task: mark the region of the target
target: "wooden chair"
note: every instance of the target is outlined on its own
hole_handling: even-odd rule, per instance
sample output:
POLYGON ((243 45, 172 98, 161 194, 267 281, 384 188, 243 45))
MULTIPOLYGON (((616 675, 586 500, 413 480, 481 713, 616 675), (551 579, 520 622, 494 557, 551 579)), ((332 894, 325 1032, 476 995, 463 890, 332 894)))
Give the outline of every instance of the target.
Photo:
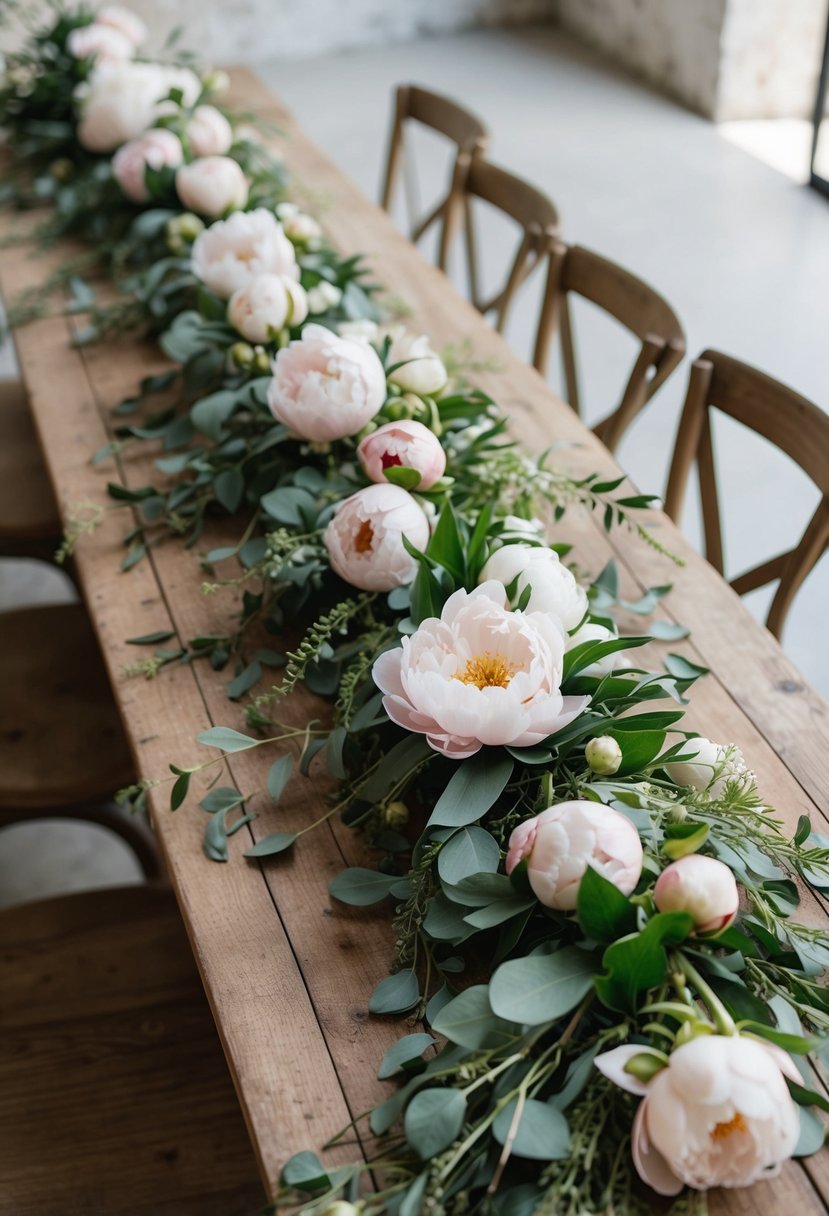
POLYGON ((467 173, 472 160, 487 147, 489 136, 487 129, 478 118, 451 99, 414 85, 401 85, 396 90, 395 105, 382 192, 382 206, 388 212, 401 167, 403 172, 411 241, 416 242, 436 223, 441 222, 437 265, 445 271, 448 251, 460 214, 459 209, 467 173), (409 122, 417 122, 439 133, 456 145, 448 192, 426 216, 418 217, 419 207, 411 157, 405 154, 406 128, 409 122))
POLYGON ((50 560, 58 546, 62 530, 61 519, 45 466, 23 386, 18 381, 4 380, 0 382, 0 556, 32 556, 50 560))
POLYGON ((624 432, 683 359, 686 347, 683 329, 672 308, 652 287, 615 263, 581 246, 569 246, 557 241, 553 254, 553 273, 551 287, 539 331, 541 349, 537 353, 536 365, 543 374, 546 368, 549 346, 555 331, 559 331, 568 404, 577 412, 581 412, 573 328, 569 300, 574 295, 587 299, 617 320, 642 343, 617 407, 592 429, 611 451, 615 450, 624 432))
POLYGON ((0 738, 3 760, 0 766, 0 828, 38 818, 76 818, 102 825, 120 836, 134 851, 147 877, 158 875, 158 862, 150 830, 137 818, 111 804, 113 792, 135 781, 134 767, 93 631, 82 604, 59 604, 0 613, 0 738))
POLYGON ((779 579, 766 622, 768 629, 779 638, 795 594, 829 544, 829 416, 811 402, 765 374, 722 353, 707 349, 692 365, 686 399, 680 423, 665 499, 665 510, 675 521, 679 521, 692 463, 697 463, 707 560, 723 574, 723 549, 710 412, 716 408, 777 446, 799 465, 816 485, 822 497, 801 538, 791 550, 770 559, 730 582, 740 596, 779 579))
POLYGON ((552 257, 559 225, 559 214, 551 200, 529 183, 477 155, 469 167, 463 196, 466 263, 472 304, 484 315, 493 314, 496 331, 503 332, 509 311, 519 289, 534 272, 546 264, 547 269, 541 313, 535 341, 533 365, 543 372, 546 361, 548 338, 546 332, 549 323, 547 305, 554 273, 552 257), (522 230, 516 254, 509 266, 504 286, 493 295, 486 298, 481 292, 478 259, 478 244, 473 203, 477 198, 514 220, 522 230))
POLYGON ((0 910, 0 1216, 259 1216, 265 1201, 251 1145, 174 897, 169 891, 149 886, 86 892, 0 910))

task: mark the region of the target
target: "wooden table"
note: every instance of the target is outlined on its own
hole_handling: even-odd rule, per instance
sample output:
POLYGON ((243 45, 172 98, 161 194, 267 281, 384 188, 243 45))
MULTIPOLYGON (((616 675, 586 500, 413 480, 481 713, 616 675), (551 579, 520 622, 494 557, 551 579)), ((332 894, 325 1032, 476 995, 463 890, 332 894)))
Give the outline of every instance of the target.
MULTIPOLYGON (((293 1152, 318 1146, 389 1090, 374 1079, 383 1050, 402 1033, 399 1024, 369 1017, 366 1002, 373 987, 387 972, 392 943, 386 912, 331 906, 326 885, 342 867, 360 860, 360 843, 339 823, 317 832, 291 856, 258 864, 243 860, 241 835, 233 838, 229 865, 213 864, 200 851, 204 817, 190 804, 172 815, 166 788, 150 801, 153 820, 270 1196, 276 1192, 281 1165, 293 1152)), ((694 689, 688 724, 711 738, 738 743, 758 775, 765 796, 792 828, 803 812, 824 832, 829 814, 829 708, 724 583, 664 516, 650 514, 658 538, 686 560, 679 569, 626 530, 607 537, 591 516, 567 517, 557 538, 575 542, 574 557, 585 574, 594 575, 615 555, 627 597, 634 599, 648 586, 672 582, 674 589, 662 602, 658 614, 692 629, 690 642, 670 645, 712 670, 694 689)), ((196 765, 206 757, 194 737, 212 724, 243 725, 223 689, 228 677, 203 664, 170 667, 153 681, 125 677, 124 667, 138 657, 124 639, 173 628, 182 640, 225 629, 236 602, 232 595, 204 597, 197 556, 170 542, 126 575, 119 571, 126 516, 116 511, 77 550, 77 571, 142 777, 165 776, 168 762, 196 765)), ((564 440, 559 460, 578 473, 616 471, 610 455, 532 369, 514 356, 476 313, 311 141, 249 71, 234 71, 232 102, 273 122, 282 131, 276 142, 333 242, 345 252, 366 251, 378 280, 411 307, 410 327, 428 333, 437 347, 471 338, 475 353, 499 367, 475 378, 511 414, 513 434, 532 452, 564 440)), ((69 348, 70 321, 60 316, 36 321, 15 335, 18 354, 51 477, 63 508, 84 499, 107 505, 106 482, 117 477, 135 487, 155 476, 148 456, 129 457, 118 467, 90 464, 90 455, 106 443, 111 407, 135 391, 140 378, 164 366, 156 348, 125 341, 79 351, 69 348)), ((720 1212, 822 1212, 829 1197, 829 1167, 823 1153, 747 1193, 722 1193, 712 1204, 720 1212)), ((308 824, 320 813, 324 784, 295 778, 287 805, 274 808, 254 798, 259 817, 245 830, 254 841, 271 832, 308 824)), ((43 277, 65 250, 36 259, 20 244, 3 251, 0 284, 7 299, 43 277)), ((253 751, 231 757, 231 780, 244 792, 261 789, 272 756, 253 751)), ((802 915, 818 923, 826 920, 826 908, 806 892, 802 915)), ((353 1142, 334 1149, 326 1161, 353 1160, 359 1149, 353 1142)), ((288 706, 298 723, 306 720, 307 702, 288 706)), ((4 236, 19 220, 2 217, 4 236)), ((218 541, 206 535, 203 552, 218 541)))

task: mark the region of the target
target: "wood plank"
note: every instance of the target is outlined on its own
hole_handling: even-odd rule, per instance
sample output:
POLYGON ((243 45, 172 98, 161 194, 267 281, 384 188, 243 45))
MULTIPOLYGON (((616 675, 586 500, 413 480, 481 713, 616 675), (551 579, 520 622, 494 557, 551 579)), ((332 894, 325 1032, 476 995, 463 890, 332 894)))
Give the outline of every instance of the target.
MULTIPOLYGON (((254 865, 240 860, 242 841, 234 837, 231 864, 217 867, 200 856, 201 819, 191 809, 172 816, 162 793, 153 799, 153 816, 271 1195, 283 1160, 299 1148, 314 1147, 383 1093, 374 1078, 379 1056, 401 1027, 367 1017, 367 1000, 373 984, 385 974, 391 947, 386 913, 329 907, 326 882, 344 863, 359 861, 362 849, 352 833, 331 825, 317 832, 295 856, 254 865)), ((739 743, 760 775, 762 789, 793 827, 799 813, 826 813, 827 752, 816 743, 826 723, 826 705, 792 669, 769 634, 756 625, 723 582, 662 517, 654 515, 659 537, 688 560, 679 572, 643 544, 622 533, 607 539, 588 516, 567 520, 580 565, 594 574, 616 552, 629 596, 648 584, 674 579, 676 589, 662 609, 693 627, 691 654, 715 669, 694 691, 689 721, 705 734, 739 743), (798 685, 783 699, 774 680, 798 685)), ((125 680, 122 667, 136 657, 124 638, 174 626, 183 642, 198 633, 225 631, 231 606, 228 598, 200 596, 197 557, 170 543, 126 576, 118 572, 125 515, 117 513, 78 550, 78 567, 141 772, 151 778, 163 773, 169 759, 185 765, 205 759, 193 740, 208 724, 235 722, 223 686, 228 678, 202 666, 169 669, 154 682, 125 680)), ((513 432, 535 451, 554 439, 579 445, 562 450, 562 458, 574 472, 615 469, 607 453, 529 367, 520 362, 478 316, 304 136, 291 117, 248 72, 234 72, 234 102, 279 124, 285 157, 334 243, 347 252, 368 251, 378 279, 413 307, 409 324, 430 334, 437 345, 471 336, 478 356, 496 361, 501 368, 478 378, 514 418, 513 432)), ((160 363, 156 350, 128 341, 79 352, 68 351, 66 321, 60 318, 36 323, 18 335, 19 349, 52 478, 64 505, 88 496, 103 504, 112 467, 89 467, 89 454, 104 444, 110 408, 160 363)), ((261 816, 250 829, 250 840, 287 826, 302 827, 324 812, 328 785, 317 778, 293 786, 289 804, 275 808, 253 801, 261 816)), ((805 1212, 822 1210, 799 1167, 790 1167, 782 1181, 750 1192, 754 1211, 773 1213, 794 1194, 805 1212)), ((230 779, 244 791, 261 789, 272 757, 255 751, 234 756, 230 779)), ((9 295, 39 272, 20 248, 5 256, 1 283, 9 295)), ((147 482, 152 462, 144 452, 128 454, 118 471, 128 485, 147 482)), ((297 698, 284 706, 285 720, 304 723, 314 700, 297 698)), ((822 914, 812 896, 804 910, 809 920, 822 914)), ((732 1195, 720 1212, 745 1210, 732 1195)), ((219 532, 204 537, 205 550, 218 541, 219 532)), ((354 1158, 347 1145, 334 1159, 354 1158)))

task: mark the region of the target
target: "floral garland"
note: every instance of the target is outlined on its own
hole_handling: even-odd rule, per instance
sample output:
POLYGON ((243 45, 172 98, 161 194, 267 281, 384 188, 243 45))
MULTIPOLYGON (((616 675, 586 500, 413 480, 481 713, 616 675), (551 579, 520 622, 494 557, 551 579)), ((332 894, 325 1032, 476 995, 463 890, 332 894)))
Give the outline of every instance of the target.
MULTIPOLYGON (((376 1142, 370 1161, 328 1172, 311 1151, 287 1163, 277 1209, 329 1216, 648 1212, 648 1186, 683 1212, 703 1212, 708 1187, 749 1185, 823 1145, 823 1126, 810 1108, 829 1109, 814 1063, 826 1050, 829 1002, 820 976, 829 959, 826 934, 793 921, 800 879, 819 891, 829 886, 829 844, 803 816, 790 837, 736 748, 689 734, 681 725, 687 690, 705 671, 672 654, 660 673, 634 666, 627 651, 683 634, 657 625, 636 638, 617 635, 615 605, 649 615, 665 588, 652 589, 637 606, 620 601, 613 563, 584 588, 562 561, 567 546, 548 546, 537 513, 551 505, 555 521, 573 501, 600 507, 609 530, 651 499, 612 496, 622 482, 577 481, 514 448, 496 405, 423 338, 381 315, 358 261, 329 249, 315 220, 284 200, 285 177, 209 98, 218 76, 133 59, 144 32, 134 14, 112 7, 58 16, 8 67, 0 102, 15 149, 33 169, 14 182, 18 205, 45 198, 56 206, 41 238, 76 232, 96 242, 96 267, 121 283, 117 304, 99 304, 73 268, 74 307, 93 317, 84 340, 138 324, 158 332, 175 371, 149 380, 117 412, 123 418, 160 392, 179 396, 139 424, 118 423, 115 441, 94 459, 117 457, 127 444, 162 441, 164 484, 111 492, 139 512, 124 565, 173 534, 195 545, 208 518, 245 514, 238 543, 204 555, 207 568, 234 557, 242 564, 243 608, 234 632, 168 649, 169 635, 130 640, 157 648, 137 669, 150 676, 171 661, 235 662, 230 699, 246 697, 269 667, 283 667, 280 683, 245 706, 249 725, 265 729, 275 708, 300 682, 332 702, 330 725, 280 728, 266 739, 219 726, 199 736, 215 756, 194 769, 172 765, 171 809, 185 803, 193 777, 238 751, 274 745, 267 795, 278 802, 293 775, 288 741, 301 741, 301 774, 321 755, 340 788, 332 808, 380 850, 378 869, 347 869, 330 886, 335 899, 358 906, 387 901, 397 935, 394 967, 369 1000, 375 1015, 415 1014, 429 1028, 405 1034, 380 1063, 379 1077, 400 1079, 396 1093, 363 1117, 376 1142), (281 635, 291 619, 308 619, 315 614, 297 648, 284 655, 247 643, 253 622, 281 635)), ((199 805, 209 813, 205 852, 226 862, 229 838, 252 817, 241 790, 214 784, 199 805)), ((307 828, 264 837, 245 856, 262 859, 290 850, 307 828)), ((71 524, 67 549, 89 526, 81 515, 71 524)), ((124 793, 141 807, 153 782, 124 793)))

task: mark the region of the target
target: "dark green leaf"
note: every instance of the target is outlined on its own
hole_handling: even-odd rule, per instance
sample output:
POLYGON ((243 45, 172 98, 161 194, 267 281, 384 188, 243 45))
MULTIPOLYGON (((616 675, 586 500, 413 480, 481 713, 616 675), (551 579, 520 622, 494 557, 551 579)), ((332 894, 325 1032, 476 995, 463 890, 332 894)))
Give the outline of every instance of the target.
POLYGON ((634 931, 636 923, 636 909, 629 899, 620 892, 616 886, 589 866, 580 883, 578 893, 578 916, 583 930, 587 936, 599 941, 610 941, 634 931))
POLYGON ((434 808, 427 825, 464 826, 479 820, 497 801, 511 777, 514 765, 513 759, 499 749, 482 748, 476 755, 460 763, 434 808))
POLYGON ((297 833, 283 832, 268 835, 245 851, 245 856, 253 858, 271 856, 287 850, 293 845, 297 838, 297 833))
POLYGON ((388 896, 398 878, 360 867, 355 867, 346 870, 336 876, 329 884, 329 889, 332 895, 343 903, 355 906, 365 906, 375 903, 388 896))

